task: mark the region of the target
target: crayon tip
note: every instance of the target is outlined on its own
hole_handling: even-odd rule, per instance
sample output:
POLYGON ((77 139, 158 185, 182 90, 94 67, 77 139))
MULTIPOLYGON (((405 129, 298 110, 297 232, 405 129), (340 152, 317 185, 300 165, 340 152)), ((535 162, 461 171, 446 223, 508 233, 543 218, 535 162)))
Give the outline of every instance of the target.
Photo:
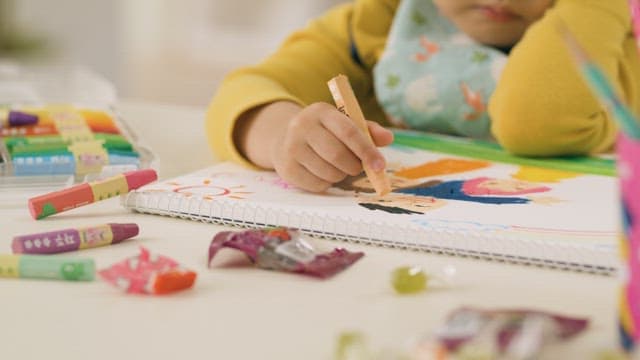
POLYGON ((20 241, 16 241, 16 239, 14 239, 12 243, 12 252, 15 254, 21 254, 24 252, 23 243, 20 241))
POLYGON ((36 210, 34 202, 33 203, 32 199, 29 199, 28 202, 28 207, 30 214, 33 219, 37 219, 38 217, 37 210, 36 210))
POLYGON ((19 126, 32 125, 38 123, 38 116, 32 114, 16 111, 10 111, 8 115, 7 120, 9 126, 19 126))
POLYGON ((39 197, 35 197, 37 198, 32 198, 28 200, 28 205, 29 211, 33 219, 37 220, 42 219, 49 216, 57 213, 57 211, 51 203, 47 202, 42 205, 42 209, 38 210, 39 204, 39 197))
POLYGON ((157 174, 155 170, 151 169, 143 169, 141 170, 131 171, 123 174, 125 177, 128 184, 129 190, 133 190, 138 188, 142 186, 157 180, 157 174))
POLYGON ((120 224, 114 223, 109 223, 109 225, 113 234, 113 239, 111 243, 114 244, 133 237, 139 235, 139 228, 137 224, 133 223, 120 224))

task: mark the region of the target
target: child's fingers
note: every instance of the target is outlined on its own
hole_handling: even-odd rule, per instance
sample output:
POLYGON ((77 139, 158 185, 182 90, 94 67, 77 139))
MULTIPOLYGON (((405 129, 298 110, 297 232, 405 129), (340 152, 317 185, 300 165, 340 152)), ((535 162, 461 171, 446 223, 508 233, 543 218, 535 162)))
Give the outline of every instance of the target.
POLYGON ((375 122, 371 121, 367 121, 369 131, 374 142, 378 146, 385 146, 389 145, 393 142, 394 138, 393 132, 383 127, 379 124, 375 122))
POLYGON ((294 154, 294 158, 305 168, 312 174, 325 181, 332 184, 343 180, 347 175, 330 163, 325 160, 313 149, 309 145, 305 144, 294 154))
POLYGON ((346 119, 346 115, 342 117, 334 116, 322 118, 322 122, 323 126, 332 133, 350 149, 363 163, 368 165, 373 171, 382 171, 385 167, 385 162, 384 158, 377 148, 361 130, 350 120, 346 119))
POLYGON ((307 142, 313 151, 328 163, 339 170, 344 175, 348 174, 354 176, 362 172, 362 167, 361 160, 344 144, 330 132, 327 129, 323 128, 320 132, 308 137, 307 142))
POLYGON ((277 173, 286 181, 304 190, 315 192, 323 192, 331 186, 332 184, 314 175, 301 164, 295 161, 290 161, 284 166, 280 167, 276 166, 277 173))

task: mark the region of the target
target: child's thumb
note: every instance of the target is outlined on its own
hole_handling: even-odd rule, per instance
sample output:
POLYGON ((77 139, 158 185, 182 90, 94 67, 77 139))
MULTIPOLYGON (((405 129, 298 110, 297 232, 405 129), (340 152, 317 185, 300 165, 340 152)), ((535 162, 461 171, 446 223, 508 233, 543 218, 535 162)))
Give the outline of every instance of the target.
POLYGON ((369 131, 375 145, 379 147, 382 146, 386 146, 392 143, 394 138, 393 133, 389 130, 383 127, 377 123, 372 121, 367 121, 369 131))

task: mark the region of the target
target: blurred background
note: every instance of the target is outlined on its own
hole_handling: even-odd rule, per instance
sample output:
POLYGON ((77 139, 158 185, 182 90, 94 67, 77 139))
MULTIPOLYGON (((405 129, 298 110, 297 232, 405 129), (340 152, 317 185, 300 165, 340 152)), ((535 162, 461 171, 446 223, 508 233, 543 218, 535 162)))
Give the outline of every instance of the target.
POLYGON ((273 51, 290 32, 305 25, 307 21, 344 0, 320 0, 310 1, 288 0, 100 0, 0 0, 0 60, 16 61, 21 64, 64 64, 85 66, 101 75, 114 84, 121 99, 150 101, 172 104, 204 106, 209 102, 223 76, 229 71, 242 65, 255 63, 273 51))

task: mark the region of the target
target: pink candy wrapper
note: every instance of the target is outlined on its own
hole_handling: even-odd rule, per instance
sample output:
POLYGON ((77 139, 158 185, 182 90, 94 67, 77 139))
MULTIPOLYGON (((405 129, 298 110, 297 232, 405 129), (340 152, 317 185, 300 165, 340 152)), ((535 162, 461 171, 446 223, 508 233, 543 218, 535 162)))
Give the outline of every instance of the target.
POLYGON ((343 270, 365 255, 361 252, 350 252, 341 248, 337 248, 326 254, 317 254, 313 248, 300 237, 299 231, 286 228, 270 228, 272 229, 251 230, 236 232, 225 231, 215 235, 209 247, 209 266, 218 251, 225 247, 241 250, 258 267, 268 269, 290 272, 302 273, 321 278, 328 278, 343 270))
POLYGON ((120 262, 114 264, 110 267, 99 271, 99 275, 106 281, 112 284, 128 293, 155 294, 165 294, 186 289, 191 287, 195 281, 197 273, 183 268, 174 260, 164 256, 150 253, 146 248, 141 247, 139 255, 128 258, 120 262))

